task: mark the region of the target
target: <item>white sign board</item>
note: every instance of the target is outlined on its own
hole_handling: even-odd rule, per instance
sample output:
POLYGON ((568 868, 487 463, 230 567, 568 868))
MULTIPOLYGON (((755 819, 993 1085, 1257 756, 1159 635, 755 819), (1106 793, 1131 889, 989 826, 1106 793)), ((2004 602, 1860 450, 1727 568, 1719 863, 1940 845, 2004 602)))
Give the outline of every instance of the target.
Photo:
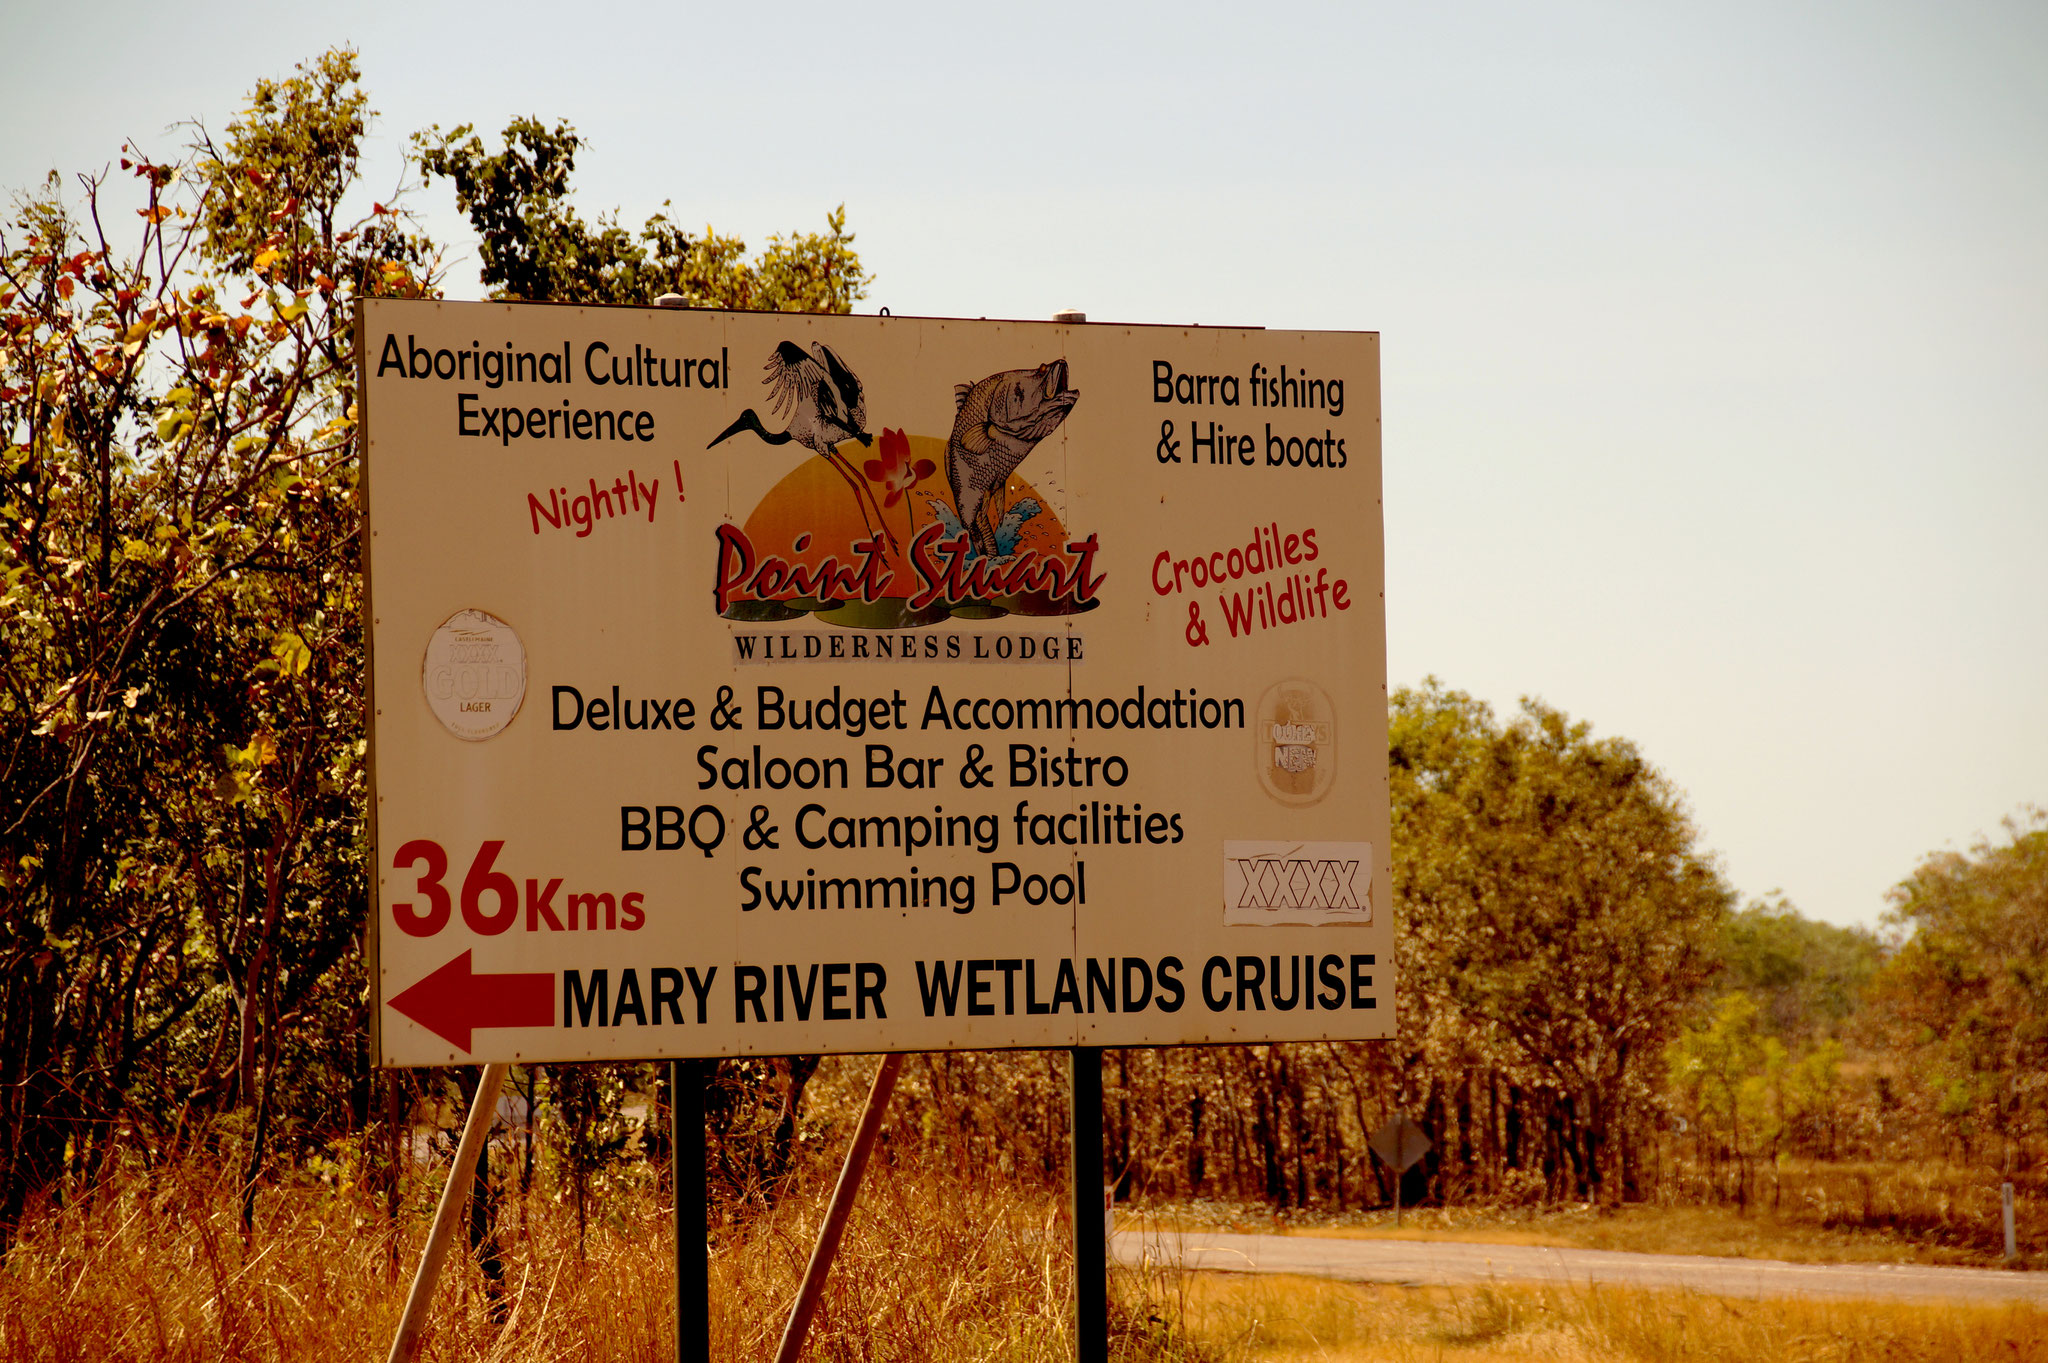
POLYGON ((1376 335, 377 300, 360 311, 376 896, 371 928, 379 1059, 390 1064, 1376 1037, 1393 1030, 1377 339, 1376 335))

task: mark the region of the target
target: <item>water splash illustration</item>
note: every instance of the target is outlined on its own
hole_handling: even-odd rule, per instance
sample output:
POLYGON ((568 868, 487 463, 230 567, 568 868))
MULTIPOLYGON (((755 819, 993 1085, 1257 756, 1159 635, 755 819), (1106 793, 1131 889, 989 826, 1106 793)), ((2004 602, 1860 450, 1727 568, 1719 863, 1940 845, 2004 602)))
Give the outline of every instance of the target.
MULTIPOLYGON (((1023 498, 1009 506, 994 531, 995 558, 1005 558, 1015 553, 1026 522, 1043 511, 1041 506, 1035 499, 1023 498)), ((944 539, 949 541, 970 534, 959 516, 945 500, 931 496, 927 501, 935 518, 944 528, 944 539)), ((982 556, 981 551, 974 546, 970 535, 968 554, 970 560, 982 556)))

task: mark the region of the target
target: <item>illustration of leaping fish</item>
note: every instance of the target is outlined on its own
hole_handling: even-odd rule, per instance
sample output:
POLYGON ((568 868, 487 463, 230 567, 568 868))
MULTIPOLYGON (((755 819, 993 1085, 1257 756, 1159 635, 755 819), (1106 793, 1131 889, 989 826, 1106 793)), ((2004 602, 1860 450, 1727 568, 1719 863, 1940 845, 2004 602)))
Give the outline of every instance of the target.
POLYGON ((989 558, 997 555, 995 528, 1003 514, 1007 480, 1028 454, 1060 424, 1078 400, 1078 391, 1067 387, 1069 376, 1067 361, 1056 358, 1035 368, 999 372, 974 383, 956 385, 956 420, 948 443, 946 471, 958 514, 976 551, 989 558))

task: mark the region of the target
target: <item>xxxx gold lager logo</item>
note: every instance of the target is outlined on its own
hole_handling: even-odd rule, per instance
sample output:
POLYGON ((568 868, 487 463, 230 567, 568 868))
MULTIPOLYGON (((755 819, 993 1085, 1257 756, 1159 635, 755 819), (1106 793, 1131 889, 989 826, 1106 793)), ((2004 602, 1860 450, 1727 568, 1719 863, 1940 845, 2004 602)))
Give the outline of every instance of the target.
POLYGON ((1336 777, 1337 743, 1334 707, 1327 693, 1317 684, 1296 677, 1276 684, 1261 697, 1254 726, 1255 758, 1262 788, 1285 805, 1302 806, 1314 804, 1325 795, 1336 777))
POLYGON ((522 642, 509 624, 481 610, 462 610, 449 617, 431 636, 422 663, 422 686, 429 707, 448 732, 465 741, 482 741, 502 732, 516 717, 524 698, 528 668, 522 642))

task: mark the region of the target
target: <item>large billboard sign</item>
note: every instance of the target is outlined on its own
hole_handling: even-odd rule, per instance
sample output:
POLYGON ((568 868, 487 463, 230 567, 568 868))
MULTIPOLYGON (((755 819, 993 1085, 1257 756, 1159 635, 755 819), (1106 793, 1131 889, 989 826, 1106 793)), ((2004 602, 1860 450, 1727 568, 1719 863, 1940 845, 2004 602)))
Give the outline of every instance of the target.
POLYGON ((1368 334, 376 300, 360 311, 375 876, 371 936, 379 1056, 384 1064, 1361 1038, 1393 1030, 1377 336, 1368 334))

